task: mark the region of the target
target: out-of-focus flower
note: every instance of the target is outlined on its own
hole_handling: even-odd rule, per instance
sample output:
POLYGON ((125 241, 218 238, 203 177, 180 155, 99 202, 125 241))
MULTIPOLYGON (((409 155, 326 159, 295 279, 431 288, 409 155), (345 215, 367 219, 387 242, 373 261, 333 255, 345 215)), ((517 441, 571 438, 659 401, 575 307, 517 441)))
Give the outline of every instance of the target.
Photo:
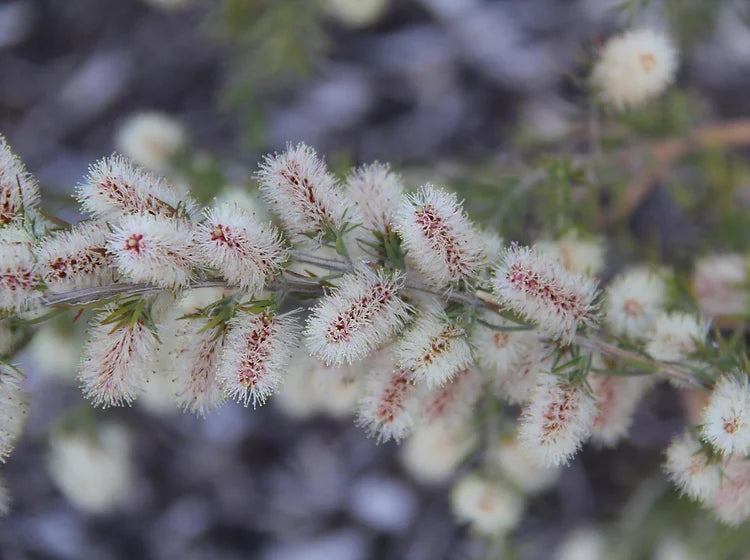
MULTIPOLYGON (((168 168, 171 161, 184 147, 186 140, 186 133, 182 124, 174 118, 164 113, 151 111, 145 111, 130 115, 117 131, 115 142, 121 152, 138 164, 156 171, 162 171, 168 168)), ((148 0, 154 4, 177 4, 186 0, 148 0)))
POLYGON ((575 234, 568 234, 555 241, 541 241, 536 243, 536 249, 539 253, 557 261, 567 270, 574 273, 596 276, 600 273, 604 265, 605 247, 602 239, 581 239, 575 234))
POLYGON ((299 332, 296 320, 290 316, 275 315, 265 312, 255 314, 240 311, 231 321, 218 376, 228 397, 243 403, 246 407, 250 402, 254 407, 264 404, 267 398, 277 390, 282 381, 298 342, 299 332))
POLYGON ((726 254, 709 256, 696 262, 693 275, 693 285, 701 311, 705 315, 709 317, 720 316, 743 315, 750 311, 750 287, 748 283, 748 261, 745 256, 737 254, 726 254))
POLYGON ((355 203, 363 219, 363 227, 385 234, 389 233, 392 229, 394 215, 398 212, 404 187, 402 177, 391 170, 389 165, 376 162, 352 170, 346 181, 346 190, 350 199, 355 203))
POLYGON ((438 189, 429 184, 424 186, 417 192, 403 197, 399 212, 394 216, 396 230, 400 235, 409 260, 431 285, 442 289, 448 284, 474 277, 485 264, 484 245, 481 236, 464 211, 455 194, 438 189))
POLYGON ((517 437, 501 439, 488 449, 488 461, 491 466, 496 468, 509 482, 525 493, 536 493, 550 488, 556 481, 560 473, 560 467, 548 467, 540 466, 524 449, 517 437))
POLYGON ((694 315, 678 312, 663 313, 657 318, 654 331, 647 345, 646 350, 654 359, 665 361, 678 361, 685 358, 691 353, 696 351, 705 340, 707 333, 707 326, 701 322, 694 315))
POLYGON ((687 431, 681 435, 673 439, 666 451, 666 457, 664 468, 668 476, 679 489, 693 500, 705 501, 711 499, 718 489, 721 479, 721 465, 710 457, 697 439, 687 431))
POLYGON ((22 388, 23 377, 18 370, 6 364, 0 363, 0 462, 4 462, 13 449, 16 441, 22 432, 28 412, 28 407, 25 393, 22 388))
POLYGON ((605 321, 615 334, 640 339, 648 337, 663 309, 666 296, 666 289, 663 279, 655 272, 643 267, 637 267, 627 271, 615 278, 606 290, 604 308, 606 314, 605 321))
POLYGON ((632 422, 634 412, 644 393, 651 384, 651 379, 647 376, 639 376, 621 377, 621 376, 593 373, 588 377, 598 408, 598 413, 595 419, 592 431, 592 442, 605 447, 611 447, 618 443, 621 438, 625 436, 632 422))
POLYGON ((323 6, 324 12, 343 25, 352 28, 362 28, 377 22, 387 9, 389 4, 389 0, 324 0, 323 6))
POLYGON ((601 531, 593 527, 587 527, 575 530, 566 536, 555 552, 554 556, 554 560, 601 560, 607 557, 607 545, 605 536, 601 531))
POLYGON ((540 255, 533 249, 513 245, 504 252, 501 262, 494 271, 493 290, 500 302, 530 320, 538 324, 540 331, 565 343, 571 342, 578 328, 595 322, 593 301, 596 295, 597 282, 587 276, 569 272, 558 262, 540 255))
POLYGON ((161 287, 170 288, 186 286, 192 278, 194 269, 198 262, 194 240, 194 229, 185 221, 146 215, 134 215, 123 218, 113 229, 113 233, 108 237, 107 248, 112 255, 119 271, 129 279, 136 282, 149 282, 161 287))
POLYGON ((77 197, 83 211, 96 217, 115 221, 123 215, 146 214, 155 216, 172 217, 182 214, 192 216, 195 210, 195 203, 163 179, 141 168, 135 167, 128 159, 121 156, 112 156, 98 161, 89 168, 89 174, 77 188, 77 197))
POLYGON ((103 513, 114 508, 126 498, 132 486, 134 477, 131 461, 131 446, 127 432, 120 426, 113 424, 106 424, 97 428, 94 437, 87 434, 54 434, 50 443, 49 469, 53 480, 66 498, 79 507, 91 513, 103 513))
POLYGON ((422 404, 422 408, 419 414, 419 418, 422 423, 433 424, 441 424, 447 426, 454 426, 462 424, 468 421, 476 403, 479 398, 483 380, 481 374, 473 366, 460 371, 449 381, 440 386, 425 390, 425 386, 420 386, 421 392, 419 399, 422 404))
POLYGON ((582 387, 569 384, 552 374, 540 374, 530 401, 523 410, 519 428, 519 439, 526 453, 542 466, 551 467, 567 464, 583 443, 590 435, 597 412, 596 402, 582 387))
POLYGON ((305 331, 307 346, 311 353, 328 364, 352 363, 365 357, 385 343, 405 322, 408 316, 409 306, 398 296, 403 284, 403 275, 388 272, 384 269, 373 270, 364 264, 340 278, 336 289, 329 295, 320 299, 308 319, 305 331))
POLYGON ((673 80, 678 66, 678 53, 670 39, 663 33, 648 29, 635 29, 611 38, 602 49, 601 56, 594 68, 592 76, 593 83, 603 101, 618 109, 624 109, 639 106, 661 94, 673 80))
POLYGON ((35 365, 35 369, 44 374, 71 381, 75 379, 76 368, 81 361, 81 344, 77 337, 71 332, 63 332, 54 325, 46 325, 38 330, 34 335, 28 345, 29 354, 35 365))
POLYGON ((161 9, 166 11, 170 10, 179 9, 188 5, 194 2, 194 0, 141 0, 145 3, 158 9, 161 9))
POLYGON ((270 224, 263 224, 257 221, 253 214, 237 206, 223 205, 206 212, 206 220, 197 227, 196 243, 204 260, 211 266, 217 269, 230 284, 238 286, 252 295, 258 295, 266 284, 278 273, 288 258, 288 251, 283 247, 280 233, 270 224))
POLYGON ((486 536, 495 537, 502 535, 512 529, 519 523, 524 507, 524 502, 521 496, 510 490, 498 481, 485 478, 475 474, 470 474, 459 480, 454 487, 451 494, 452 508, 457 519, 462 522, 468 522, 475 531, 486 536))
POLYGON ((5 138, 0 134, 0 228, 12 222, 20 222, 26 213, 33 210, 38 204, 39 196, 39 189, 37 181, 27 170, 22 162, 11 150, 5 138))
POLYGON ((403 335, 396 345, 396 355, 399 365, 406 370, 411 371, 415 381, 424 382, 431 388, 438 387, 449 381, 460 371, 467 369, 474 362, 464 328, 450 322, 441 308, 432 308, 418 315, 416 321, 403 335))
POLYGON ((105 223, 94 221, 79 224, 67 231, 53 233, 44 239, 36 251, 37 265, 40 274, 48 289, 53 292, 62 292, 100 285, 113 282, 113 264, 111 256, 106 250, 106 238, 109 231, 105 223))
POLYGON ((401 446, 400 453, 401 462, 409 473, 418 481, 428 484, 437 484, 445 481, 454 473, 456 469, 477 443, 477 436, 470 426, 463 424, 448 427, 441 423, 420 424, 401 446))
POLYGON ((10 511, 12 503, 11 495, 4 481, 4 479, 0 479, 0 517, 7 515, 10 511))
POLYGON ((726 375, 717 381, 709 402, 703 413, 702 420, 702 434, 704 439, 709 442, 720 452, 724 454, 736 453, 740 455, 746 455, 750 450, 750 388, 746 374, 742 371, 732 375, 726 375))
POLYGON ((498 396, 512 404, 520 404, 525 403, 530 399, 536 385, 538 376, 545 373, 550 373, 554 358, 552 345, 544 343, 537 339, 533 333, 522 333, 530 338, 524 341, 522 350, 519 354, 517 361, 504 369, 498 370, 491 377, 493 389, 498 396))
POLYGON ((724 467, 718 490, 711 496, 709 504, 716 517, 722 522, 735 525, 746 520, 750 517, 750 460, 738 458, 730 460, 724 467))

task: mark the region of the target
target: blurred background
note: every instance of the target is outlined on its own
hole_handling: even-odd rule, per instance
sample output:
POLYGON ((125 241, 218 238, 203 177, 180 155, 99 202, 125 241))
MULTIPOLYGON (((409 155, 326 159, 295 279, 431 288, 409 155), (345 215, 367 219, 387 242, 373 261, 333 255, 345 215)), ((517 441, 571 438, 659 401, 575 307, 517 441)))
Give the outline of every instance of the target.
MULTIPOLYGON (((696 121, 737 118, 750 112, 750 34, 746 1, 469 0, 8 0, 0 3, 0 130, 43 186, 43 205, 50 212, 75 221, 78 213, 70 195, 91 162, 117 150, 191 188, 204 203, 216 196, 246 197, 258 158, 291 142, 304 141, 315 147, 335 170, 377 159, 391 162, 413 188, 426 180, 455 187, 482 221, 510 239, 559 234, 563 227, 550 230, 544 216, 560 210, 544 206, 531 218, 526 211, 545 200, 545 185, 511 201, 504 190, 553 142, 571 155, 586 147, 581 127, 590 114, 584 79, 599 44, 630 22, 669 26, 681 46, 680 90, 650 109, 620 122, 645 135, 679 134, 696 121)), ((17 357, 27 374, 32 409, 25 434, 2 472, 12 500, 12 512, 0 521, 0 558, 142 558, 304 560, 480 558, 488 552, 452 519, 448 496, 451 480, 429 485, 410 469, 399 445, 376 445, 346 414, 318 402, 273 401, 258 411, 231 404, 201 420, 166 405, 158 387, 131 409, 92 410, 83 400, 74 377, 84 327, 67 317, 44 328, 17 357)), ((671 388, 660 387, 640 406, 629 440, 612 452, 586 448, 552 488, 533 499, 514 538, 513 553, 522 558, 595 558, 603 539, 620 539, 639 558, 741 558, 748 542, 740 531, 718 527, 686 500, 678 499, 657 468, 663 448, 684 423, 685 408, 671 388)), ((711 195, 706 189, 680 191, 660 183, 632 213, 606 231, 585 217, 573 224, 608 236, 608 275, 618 261, 653 255, 679 265, 684 255, 702 247, 704 221, 692 211, 711 195)), ((720 180, 748 183, 743 157, 735 162, 744 172, 720 180)), ((726 247, 737 241, 735 230, 718 239, 726 247)))

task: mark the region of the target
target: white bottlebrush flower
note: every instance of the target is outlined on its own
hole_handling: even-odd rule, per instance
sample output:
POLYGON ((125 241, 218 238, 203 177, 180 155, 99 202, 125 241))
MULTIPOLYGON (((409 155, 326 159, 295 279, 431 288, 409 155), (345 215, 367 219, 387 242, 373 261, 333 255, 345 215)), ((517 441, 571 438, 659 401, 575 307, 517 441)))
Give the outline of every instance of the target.
POLYGON ((491 537, 497 537, 514 528, 520 521, 524 506, 523 498, 497 481, 482 477, 476 474, 469 474, 460 479, 452 489, 451 498, 452 508, 455 516, 461 522, 468 522, 477 533, 491 537))
POLYGON ((290 365, 285 373, 283 382, 272 400, 271 405, 277 407, 285 414, 296 419, 307 419, 321 412, 321 402, 317 378, 321 375, 317 368, 321 365, 325 367, 321 362, 314 358, 303 348, 298 348, 292 358, 290 365))
POLYGON ((113 233, 108 236, 107 249, 112 254, 118 270, 129 279, 135 282, 148 282, 164 288, 182 287, 187 285, 193 277, 194 268, 198 263, 194 242, 194 230, 187 222, 155 216, 143 215, 133 215, 124 217, 113 229, 113 233))
POLYGON ((356 205, 362 217, 364 227, 385 234, 391 231, 394 216, 399 209, 404 187, 401 176, 392 171, 388 164, 375 162, 352 170, 346 181, 346 191, 349 197, 356 205))
POLYGON ((22 388, 23 377, 18 370, 8 365, 0 363, 0 462, 4 462, 13 449, 16 441, 22 432, 28 412, 28 407, 25 393, 22 388))
POLYGON ((534 460, 542 466, 550 467, 567 464, 583 443, 590 435, 597 412, 596 401, 586 393, 583 387, 569 384, 554 375, 541 373, 529 403, 523 410, 519 430, 519 439, 525 450, 534 460))
POLYGON ((324 0, 322 6, 326 13, 340 23, 348 27, 355 28, 361 28, 374 23, 381 17, 388 7, 390 0, 324 0))
POLYGON ((657 320, 662 312, 666 297, 666 287, 662 278, 655 272, 644 267, 635 267, 616 277, 606 289, 604 304, 605 321, 615 334, 635 338, 646 338, 654 327, 657 320))
POLYGON ((395 365, 389 351, 384 351, 384 356, 374 364, 366 379, 364 392, 358 406, 358 423, 368 431, 368 435, 377 437, 378 442, 385 442, 391 439, 398 441, 407 436, 413 428, 418 405, 418 392, 411 378, 411 373, 395 365))
POLYGON ((605 249, 603 240, 599 238, 591 239, 583 239, 574 234, 568 234, 557 240, 537 242, 536 249, 539 253, 557 261, 567 270, 571 272, 593 276, 598 276, 604 266, 605 260, 605 249))
POLYGON ((467 369, 474 361, 464 328, 449 321, 441 308, 431 308, 419 314, 415 322, 401 337, 396 346, 396 357, 400 366, 411 371, 414 379, 419 382, 425 382, 429 388, 439 387, 449 381, 459 372, 467 369))
POLYGON ((94 406, 119 406, 123 404, 129 404, 135 399, 147 376, 148 363, 156 358, 156 340, 152 331, 140 320, 135 321, 132 326, 128 324, 112 325, 103 322, 111 315, 108 311, 97 316, 89 330, 89 339, 84 349, 83 357, 78 369, 78 376, 85 394, 92 402, 94 406))
MULTIPOLYGON (((171 364, 167 365, 163 360, 156 362, 155 370, 143 387, 137 398, 137 406, 143 409, 153 416, 161 416, 175 413, 179 410, 176 403, 177 391, 177 386, 171 374, 171 364)), ((167 352, 163 352, 163 358, 168 359, 167 352)), ((162 338, 163 345, 166 342, 162 338)))
POLYGON ((283 246, 280 234, 272 225, 259 223, 252 213, 237 206, 228 204, 206 211, 206 220, 198 226, 196 234, 196 243, 204 261, 218 270, 223 277, 232 285, 238 286, 252 295, 258 295, 266 284, 279 272, 288 258, 288 252, 283 246))
POLYGON ((319 159, 315 151, 307 145, 301 143, 295 146, 289 144, 285 152, 266 156, 257 174, 262 195, 269 206, 280 218, 283 225, 291 234, 297 235, 299 241, 304 241, 306 235, 321 235, 327 228, 340 229, 346 222, 359 223, 355 208, 338 186, 337 181, 328 171, 324 162, 319 159))
POLYGON ((318 370, 308 369, 306 374, 314 376, 314 390, 320 411, 324 414, 334 418, 341 418, 354 414, 364 388, 364 373, 369 367, 367 363, 359 363, 348 366, 333 367, 325 365, 317 360, 310 359, 318 364, 318 370))
POLYGON ((401 237, 409 260, 431 285, 443 289, 448 284, 475 277, 485 263, 484 244, 480 234, 464 211, 455 194, 428 185, 423 186, 418 192, 402 197, 401 207, 394 217, 394 227, 401 237))
POLYGON ((520 247, 514 244, 504 252, 501 262, 494 271, 493 290, 500 302, 530 320, 538 324, 542 332, 565 343, 570 343, 580 325, 593 325, 595 318, 593 301, 596 295, 597 282, 587 276, 570 272, 556 261, 540 255, 534 250, 527 247, 520 247))
POLYGON ((593 443, 606 447, 612 447, 626 434, 632 422, 635 411, 644 393, 651 383, 649 376, 633 376, 627 377, 592 373, 588 379, 598 406, 598 413, 595 419, 591 438, 593 443))
POLYGON ((696 351, 705 340, 708 329, 696 316, 679 312, 663 313, 656 320, 654 331, 646 347, 646 351, 655 359, 663 361, 678 361, 685 358, 691 353, 696 351))
POLYGON ((182 124, 174 118, 164 113, 153 111, 144 111, 130 115, 117 131, 115 142, 119 150, 137 164, 156 171, 167 169, 171 161, 184 147, 186 140, 186 133, 182 124))
POLYGON ((708 502, 715 516, 721 521, 728 524, 735 525, 747 520, 750 516, 750 460, 737 458, 729 461, 723 468, 721 481, 717 490, 711 497, 708 502))
POLYGON ((128 159, 121 156, 112 156, 98 161, 89 168, 89 173, 82 183, 76 189, 77 198, 83 211, 97 218, 115 220, 125 215, 138 214, 145 214, 157 216, 172 217, 182 214, 192 215, 196 204, 163 179, 148 171, 133 165, 128 159))
POLYGON ((69 230, 54 233, 42 240, 41 245, 35 250, 40 275, 49 290, 56 293, 96 286, 114 282, 112 256, 106 252, 106 238, 109 231, 105 223, 93 221, 80 223, 69 230))
POLYGON ((506 479, 521 491, 529 494, 543 491, 554 485, 559 476, 561 469, 557 467, 547 467, 541 466, 527 453, 516 437, 502 439, 488 449, 488 462, 493 467, 506 479))
POLYGON ((721 472, 721 466, 716 460, 712 460, 698 440, 687 431, 673 439, 666 451, 664 469, 670 479, 679 489, 683 493, 692 499, 704 502, 712 498, 718 489, 722 477, 721 472))
POLYGON ((482 377, 476 369, 468 368, 458 372, 451 380, 438 387, 421 391, 419 399, 422 405, 419 417, 420 422, 430 424, 441 424, 449 427, 461 424, 468 420, 474 410, 474 405, 479 398, 482 387, 482 377))
POLYGON ((743 315, 750 311, 750 286, 748 282, 748 260, 744 255, 736 254, 724 254, 722 255, 713 255, 703 258, 696 262, 693 274, 693 285, 701 312, 708 317, 720 316, 743 315))
POLYGON ((416 427, 414 431, 404 442, 400 449, 400 459, 406 470, 418 481, 428 484, 438 484, 447 481, 468 455, 477 443, 477 433, 469 426, 464 424, 448 427, 440 423, 434 424, 427 423, 416 427))
MULTIPOLYGON (((526 402, 530 399, 536 385, 537 377, 543 373, 550 373, 550 369, 554 360, 554 346, 540 342, 531 331, 527 333, 507 333, 510 334, 521 335, 525 338, 511 339, 513 344, 517 346, 516 350, 518 354, 517 359, 506 367, 497 369, 494 373, 490 372, 492 387, 497 395, 512 404, 521 404, 526 402)), ((498 343, 503 344, 502 336, 498 343)))
POLYGON ((223 386, 217 375, 225 340, 223 325, 209 326, 210 319, 204 318, 193 318, 185 319, 173 318, 160 329, 160 336, 163 342, 163 350, 167 352, 164 361, 173 380, 176 402, 184 410, 203 417, 223 404, 225 400, 223 386))
POLYGON ((35 179, 26 169, 21 161, 11 150, 5 138, 0 134, 0 228, 14 221, 20 222, 26 212, 34 209, 38 203, 39 197, 39 188, 35 179))
POLYGON ((618 109, 624 109, 639 106, 662 93, 673 80, 678 66, 678 54, 672 42, 664 33, 648 29, 635 29, 611 38, 602 49, 601 55, 594 68, 592 76, 593 84, 603 101, 618 109))
POLYGON ((34 370, 44 375, 56 378, 59 382, 75 382, 75 375, 76 369, 81 360, 82 347, 76 332, 69 328, 62 328, 52 323, 46 323, 35 333, 27 347, 33 366, 34 370))
POLYGON ((704 439, 713 445, 715 449, 724 454, 736 453, 742 455, 750 454, 750 388, 746 374, 738 371, 735 375, 727 375, 717 381, 707 407, 703 410, 702 421, 702 435, 704 439))
POLYGON ((276 392, 291 361, 293 353, 297 345, 299 334, 296 320, 292 316, 274 315, 265 312, 257 314, 241 311, 229 322, 229 329, 218 373, 218 377, 228 397, 241 402, 246 406, 251 402, 254 407, 264 404, 268 397, 276 392))
POLYGON ((62 433, 53 435, 50 444, 50 452, 48 466, 52 479, 68 500, 90 513, 103 513, 112 509, 127 498, 132 489, 134 481, 131 446, 128 433, 120 426, 113 424, 106 424, 96 428, 95 434, 62 433))
POLYGON ((40 278, 35 261, 30 236, 23 230, 12 227, 0 228, 0 309, 19 311, 31 307, 40 294, 35 290, 40 284, 40 278))
POLYGON ((311 353, 328 364, 352 363, 365 357, 388 341, 404 324, 408 316, 409 306, 398 296, 403 284, 403 275, 388 272, 383 269, 373 270, 364 264, 339 279, 337 288, 329 295, 320 299, 307 321, 305 332, 307 346, 311 353))

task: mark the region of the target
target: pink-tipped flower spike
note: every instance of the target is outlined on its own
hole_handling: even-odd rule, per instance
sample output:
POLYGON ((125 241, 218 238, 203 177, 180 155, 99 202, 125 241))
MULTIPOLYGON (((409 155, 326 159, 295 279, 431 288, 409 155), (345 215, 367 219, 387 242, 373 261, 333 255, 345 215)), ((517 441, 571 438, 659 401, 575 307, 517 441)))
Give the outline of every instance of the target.
POLYGON ((113 324, 106 322, 110 315, 110 310, 97 316, 89 331, 89 339, 84 349, 82 361, 78 369, 78 376, 82 383, 82 387, 87 398, 91 400, 93 405, 102 407, 128 405, 134 400, 145 382, 148 371, 148 364, 156 358, 157 349, 154 334, 141 319, 131 323, 123 323, 113 324))
POLYGON ((704 502, 711 499, 718 490, 721 480, 721 464, 717 461, 712 459, 697 439, 687 431, 673 439, 666 451, 666 459, 664 465, 664 469, 670 479, 680 491, 692 499, 704 502))
POLYGON ((394 216, 399 210, 404 187, 401 176, 392 171, 388 164, 376 162, 352 170, 346 181, 346 190, 349 197, 356 205, 362 217, 364 227, 387 235, 392 229, 394 216))
POLYGON ((402 336, 396 346, 396 357, 401 368, 412 371, 413 378, 417 381, 426 383, 429 388, 439 387, 449 381, 459 372, 466 369, 473 364, 473 358, 464 327, 450 322, 441 307, 431 307, 418 315, 416 321, 402 336))
POLYGON ((501 330, 505 327, 513 327, 512 322, 503 319, 496 314, 484 311, 480 314, 480 318, 489 324, 500 327, 496 329, 477 322, 472 326, 470 340, 477 363, 482 369, 491 375, 505 376, 511 368, 514 368, 527 353, 529 348, 537 344, 537 336, 531 331, 501 330))
POLYGON ((427 184, 417 192, 403 197, 399 211, 394 217, 394 227, 402 238, 404 247, 407 251, 409 260, 431 285, 442 289, 447 285, 475 277, 485 264, 484 243, 479 231, 468 218, 457 198, 455 193, 450 193, 427 184))
POLYGON ((626 377, 593 373, 588 378, 599 409, 594 424, 591 438, 594 443, 603 447, 613 447, 619 440, 625 436, 632 422, 634 413, 641 398, 651 382, 648 376, 636 376, 626 377))
POLYGON ((663 307, 666 299, 666 287, 662 278, 655 272, 644 267, 636 267, 625 272, 615 278, 607 288, 604 301, 605 321, 616 335, 640 339, 647 338, 652 331, 658 318, 663 311, 663 307))
POLYGON ((23 376, 19 371, 9 365, 0 363, 0 462, 4 462, 12 451, 15 444, 23 429, 27 416, 28 408, 26 395, 22 388, 23 376))
POLYGON ((229 328, 218 376, 228 397, 246 405, 250 404, 254 407, 264 404, 268 397, 277 391, 291 362, 294 351, 298 343, 299 331, 296 320, 292 316, 276 315, 265 312, 257 314, 241 311, 229 322, 229 328))
POLYGON ((311 353, 329 365, 334 364, 352 363, 365 357, 388 341, 403 325, 408 318, 409 306, 398 296, 404 282, 403 275, 389 272, 382 269, 373 270, 364 264, 356 267, 354 271, 343 276, 338 282, 338 287, 328 296, 321 298, 308 319, 305 331, 307 346, 311 353))
POLYGON ((493 389, 497 395, 511 404, 522 404, 529 401, 537 384, 537 378, 542 374, 550 374, 554 359, 553 346, 535 339, 528 341, 523 352, 519 356, 518 361, 506 369, 497 371, 491 377, 493 389))
POLYGON ((591 433, 597 412, 596 402, 586 392, 582 386, 570 384, 551 374, 541 374, 530 402, 523 410, 519 431, 519 439, 525 450, 540 466, 551 467, 567 464, 591 433))
POLYGON ((39 274, 49 290, 56 293, 102 285, 114 281, 113 274, 114 270, 111 255, 106 252, 106 238, 109 230, 103 222, 84 222, 66 231, 56 232, 45 238, 36 250, 39 274))
POLYGON ((204 261, 216 269, 232 285, 238 286, 253 296, 258 295, 266 284, 281 271, 283 265, 288 259, 288 251, 282 246, 282 239, 277 229, 270 224, 263 224, 257 221, 253 213, 236 205, 224 204, 217 208, 206 211, 206 220, 197 227, 196 242, 204 261))
POLYGON ((84 182, 78 185, 76 190, 77 198, 83 211, 97 218, 116 220, 123 216, 135 214, 143 214, 166 217, 191 216, 195 210, 195 203, 161 178, 141 168, 134 166, 128 159, 121 156, 112 156, 100 160, 90 167, 88 176, 84 178, 84 182))
POLYGON ((539 325, 539 329, 545 334, 566 344, 571 343, 579 327, 595 324, 595 314, 594 299, 597 293, 597 281, 586 276, 567 271, 560 263, 538 254, 531 248, 514 245, 504 251, 501 262, 494 272, 493 291, 500 302, 529 320, 539 325))
POLYGON ((22 162, 11 150, 5 138, 0 134, 0 228, 14 221, 19 222, 26 212, 33 209, 37 206, 39 198, 39 188, 35 179, 26 169, 22 162))
POLYGON ((123 275, 135 282, 148 282, 164 288, 184 287, 192 280, 194 268, 198 262, 194 242, 194 230, 187 222, 148 215, 133 215, 123 218, 113 229, 113 233, 108 236, 107 249, 113 255, 116 266, 123 275))
POLYGON ((703 412, 701 433, 704 439, 713 445, 716 450, 723 454, 735 453, 741 455, 750 454, 750 388, 746 374, 742 371, 735 374, 724 376, 717 381, 707 406, 703 412))
POLYGON ((222 324, 211 326, 209 318, 174 319, 168 323, 169 327, 163 335, 164 344, 169 344, 168 358, 171 362, 170 366, 176 391, 176 402, 184 410, 203 417, 213 410, 221 406, 225 401, 223 386, 217 375, 225 339, 225 332, 222 324))
POLYGON ((31 237, 23 230, 13 227, 0 228, 0 309, 19 311, 31 307, 39 295, 37 288, 40 284, 40 277, 36 265, 32 247, 31 237))
POLYGON ((256 175, 260 183, 260 190, 267 204, 280 218, 284 228, 303 242, 310 235, 321 236, 327 228, 340 229, 346 222, 358 223, 359 219, 353 203, 347 200, 345 194, 337 185, 337 180, 328 171, 324 162, 319 159, 315 150, 301 142, 295 146, 288 144, 285 152, 266 156, 256 175))
POLYGON ((418 405, 418 392, 411 378, 411 372, 404 370, 396 365, 389 351, 385 351, 380 364, 375 365, 367 378, 363 396, 359 402, 357 423, 366 429, 369 436, 376 436, 378 442, 385 442, 391 439, 398 441, 407 436, 413 428, 418 405))
POLYGON ((729 461, 723 468, 721 481, 718 490, 710 497, 709 504, 715 516, 721 521, 728 524, 735 525, 747 520, 750 516, 750 460, 743 458, 736 458, 729 461))

